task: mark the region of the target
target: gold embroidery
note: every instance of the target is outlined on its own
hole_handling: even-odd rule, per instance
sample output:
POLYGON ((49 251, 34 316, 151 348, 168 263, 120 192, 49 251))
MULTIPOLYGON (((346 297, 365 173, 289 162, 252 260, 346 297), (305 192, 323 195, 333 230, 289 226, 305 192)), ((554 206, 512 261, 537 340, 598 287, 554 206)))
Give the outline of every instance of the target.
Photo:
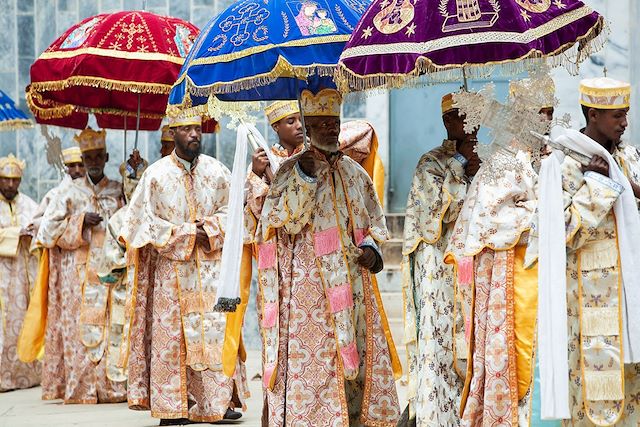
POLYGON ((516 0, 517 3, 523 8, 530 12, 537 13, 542 13, 546 12, 549 8, 551 4, 551 0, 538 0, 534 1, 530 0, 516 0))

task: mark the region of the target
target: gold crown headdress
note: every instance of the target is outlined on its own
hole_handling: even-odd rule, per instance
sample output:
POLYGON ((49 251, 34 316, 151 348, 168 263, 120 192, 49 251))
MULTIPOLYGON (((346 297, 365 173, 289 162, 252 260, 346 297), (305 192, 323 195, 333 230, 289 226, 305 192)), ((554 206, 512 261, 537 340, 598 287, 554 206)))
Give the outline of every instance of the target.
POLYGON ((83 163, 82 159, 80 147, 74 146, 69 148, 62 150, 62 154, 63 164, 67 165, 75 163, 83 163))
POLYGON ((597 78, 585 79, 580 82, 580 104, 584 106, 599 109, 620 109, 629 108, 630 104, 631 86, 629 83, 620 81, 606 77, 599 77, 597 78))
POLYGON ((340 111, 342 100, 341 93, 334 89, 322 89, 317 94, 313 94, 310 90, 304 89, 301 94, 301 99, 302 109, 305 117, 340 117, 340 111))
POLYGON ((24 170, 26 166, 24 161, 18 159, 12 154, 10 154, 6 157, 0 158, 0 177, 7 178, 21 178, 24 170))
POLYGON ((272 125, 280 120, 293 114, 299 113, 299 107, 297 101, 277 101, 267 106, 264 111, 271 126, 272 125))
POLYGON ((80 149, 82 153, 89 151, 101 149, 106 149, 106 132, 104 129, 97 131, 94 130, 89 127, 85 129, 73 138, 79 145, 80 149))

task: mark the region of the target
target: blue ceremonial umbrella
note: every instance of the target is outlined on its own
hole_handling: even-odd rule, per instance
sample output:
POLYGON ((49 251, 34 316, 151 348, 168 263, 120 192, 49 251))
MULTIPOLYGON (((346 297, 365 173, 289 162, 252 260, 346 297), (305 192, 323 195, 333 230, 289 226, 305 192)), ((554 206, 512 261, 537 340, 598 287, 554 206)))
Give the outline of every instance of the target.
POLYGON ((14 102, 7 94, 0 90, 0 131, 21 129, 26 128, 33 127, 33 121, 29 119, 26 114, 16 107, 14 102))
POLYGON ((321 87, 335 87, 333 76, 340 55, 359 19, 369 5, 371 0, 241 0, 234 3, 207 24, 198 37, 183 66, 178 79, 170 94, 168 112, 205 105, 211 95, 223 101, 262 101, 288 99, 295 99, 303 88, 317 89, 321 87))

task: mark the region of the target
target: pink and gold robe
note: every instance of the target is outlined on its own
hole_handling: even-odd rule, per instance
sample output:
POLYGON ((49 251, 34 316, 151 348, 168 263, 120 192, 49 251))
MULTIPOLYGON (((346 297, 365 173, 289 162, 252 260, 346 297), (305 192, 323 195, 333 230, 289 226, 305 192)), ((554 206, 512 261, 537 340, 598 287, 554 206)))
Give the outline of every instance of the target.
POLYGON ((400 366, 390 334, 379 293, 371 279, 372 275, 356 263, 360 246, 369 245, 377 249, 377 243, 387 239, 387 231, 384 216, 370 177, 354 160, 340 154, 331 163, 323 162, 316 179, 303 174, 297 165, 297 155, 285 161, 278 171, 264 203, 257 235, 259 279, 259 306, 263 344, 263 381, 266 392, 262 423, 266 426, 349 426, 395 426, 400 414, 394 378, 400 375, 400 366))
POLYGON ((49 250, 50 259, 49 270, 49 288, 59 289, 59 312, 55 301, 49 301, 48 305, 52 310, 52 316, 47 323, 47 336, 54 336, 56 327, 61 329, 64 373, 64 388, 60 387, 59 379, 60 371, 52 370, 60 364, 59 341, 53 340, 45 342, 45 365, 52 368, 45 370, 43 377, 43 399, 64 399, 65 403, 102 403, 121 402, 126 398, 124 381, 113 381, 108 378, 108 362, 105 351, 109 338, 109 301, 112 288, 107 284, 101 283, 97 275, 103 263, 104 254, 103 247, 108 219, 122 206, 123 198, 120 184, 105 177, 95 186, 87 176, 76 180, 62 191, 58 192, 56 197, 47 208, 38 231, 37 244, 49 250), (97 227, 82 229, 85 212, 96 212, 104 218, 97 227), (57 322, 50 321, 59 315, 57 322))
MULTIPOLYGON (((408 394, 411 416, 415 413, 417 426, 459 426, 459 407, 464 381, 464 368, 456 373, 454 358, 466 359, 466 351, 456 352, 454 331, 454 276, 453 267, 444 263, 445 250, 467 193, 468 183, 462 163, 454 157, 456 150, 455 141, 445 140, 441 146, 423 155, 417 165, 408 199, 405 220, 402 270, 403 274, 402 286, 404 302, 405 339, 408 362, 408 394)), ((459 324, 457 342, 463 339, 462 329, 459 324)))
MULTIPOLYGON (((39 246, 36 239, 32 239, 31 252, 35 251, 41 254, 41 263, 47 263, 48 278, 38 278, 35 286, 44 286, 48 289, 43 290, 48 302, 46 309, 47 313, 45 317, 38 319, 42 322, 39 326, 30 324, 30 326, 45 331, 39 342, 25 341, 23 345, 32 346, 30 358, 44 351, 44 342, 46 342, 47 350, 47 357, 43 358, 42 369, 42 398, 48 400, 60 398, 64 396, 65 385, 63 335, 60 321, 62 308, 60 282, 57 278, 61 264, 60 251, 59 246, 48 249, 39 246), (46 324, 52 325, 47 329, 46 324)), ((47 192, 41 201, 33 217, 32 222, 36 236, 47 208, 56 197, 62 191, 73 182, 69 176, 65 176, 61 183, 47 192)), ((38 295, 38 289, 33 294, 38 295)))
POLYGON ((144 406, 148 397, 152 416, 158 418, 187 418, 193 421, 210 422, 221 420, 228 408, 243 406, 242 398, 248 396, 244 365, 237 356, 224 351, 227 317, 232 315, 213 311, 215 300, 229 191, 230 172, 216 159, 201 154, 188 171, 175 152, 150 166, 142 177, 128 207, 120 237, 127 246, 128 269, 135 272, 131 292, 135 299, 126 303, 130 326, 125 326, 125 336, 127 340, 129 373, 146 369, 142 335, 149 324, 148 313, 152 314, 150 338, 149 397, 141 394, 129 403, 144 406), (209 238, 210 248, 208 252, 195 244, 196 224, 200 220, 205 222, 204 228, 209 238), (144 250, 148 245, 158 252, 154 265, 146 255, 152 253, 144 250), (225 375, 229 366, 232 377, 225 375))
POLYGON ((17 344, 19 335, 22 328, 37 270, 37 257, 30 255, 29 248, 32 238, 19 236, 20 230, 29 225, 38 206, 31 198, 19 192, 15 199, 8 201, 0 194, 0 392, 16 389, 20 389, 32 387, 40 383, 41 365, 39 361, 24 363, 18 359, 17 344))
MULTIPOLYGON (((565 205, 567 260, 567 315, 569 339, 569 403, 572 419, 563 421, 565 426, 578 427, 607 426, 640 426, 640 364, 623 364, 621 301, 622 285, 616 223, 613 207, 622 190, 622 186, 605 176, 592 172, 582 173, 580 163, 569 157, 565 157, 562 167, 562 181, 565 205)), ((630 181, 640 184, 640 157, 636 148, 624 144, 615 149, 612 155, 630 181)), ((527 251, 528 263, 533 264, 538 254, 537 237, 534 232, 527 251)))
MULTIPOLYGON (((536 206, 535 186, 537 182, 537 175, 533 169, 528 154, 521 152, 510 160, 518 165, 491 180, 491 173, 485 174, 490 165, 483 165, 471 185, 453 230, 445 255, 445 262, 455 265, 455 317, 460 312, 463 317, 463 339, 456 341, 456 352, 467 352, 466 367, 455 360, 459 371, 466 371, 465 384, 461 400, 460 426, 529 426, 534 361, 533 357, 537 301, 537 270, 524 270, 524 259, 527 240, 536 206)), ((453 334, 459 335, 457 322, 453 334)))

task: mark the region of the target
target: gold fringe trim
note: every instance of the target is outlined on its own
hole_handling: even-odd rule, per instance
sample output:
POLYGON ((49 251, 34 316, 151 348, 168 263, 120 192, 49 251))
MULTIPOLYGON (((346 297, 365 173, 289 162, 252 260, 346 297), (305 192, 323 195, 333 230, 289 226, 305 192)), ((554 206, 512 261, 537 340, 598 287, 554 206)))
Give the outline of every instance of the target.
POLYGON ((216 94, 230 94, 245 90, 250 90, 269 85, 282 77, 297 78, 301 80, 305 80, 311 76, 329 77, 334 75, 336 70, 336 64, 314 64, 302 67, 293 65, 281 57, 272 70, 265 73, 227 82, 218 82, 211 85, 201 86, 196 86, 188 76, 186 82, 186 92, 195 96, 204 97, 216 94))
POLYGON ((599 269, 611 268, 616 266, 618 262, 618 251, 617 244, 615 239, 608 239, 606 240, 601 240, 586 244, 579 252, 580 256, 581 268, 583 271, 587 271, 599 269))
MULTIPOLYGON (((27 104, 34 115, 38 118, 44 120, 59 119, 67 117, 76 112, 91 114, 108 114, 120 116, 137 117, 137 113, 118 109, 106 108, 88 108, 67 104, 58 103, 50 100, 45 100, 42 95, 33 89, 33 87, 29 87, 26 92, 26 98, 27 104)), ((162 120, 165 116, 162 114, 141 113, 139 118, 146 119, 151 119, 162 120)))
POLYGON ((618 370, 611 370, 609 371, 585 371, 584 374, 585 398, 589 401, 616 401, 624 399, 624 395, 622 379, 622 373, 618 370))
MULTIPOLYGON (((294 66, 284 59, 280 57, 274 68, 266 73, 260 74, 245 78, 227 82, 218 82, 211 85, 198 86, 184 73, 174 86, 185 83, 185 96, 181 104, 175 104, 167 106, 167 116, 174 117, 188 111, 197 112, 202 110, 189 110, 192 106, 191 96, 204 97, 208 98, 209 104, 215 106, 216 102, 228 109, 232 103, 216 100, 212 101, 216 94, 230 94, 266 86, 274 82, 280 77, 297 78, 305 81, 311 76, 329 77, 334 75, 336 68, 336 64, 312 64, 308 66, 294 66)), ((243 106, 234 108, 238 111, 246 111, 248 106, 256 102, 242 102, 243 106)), ((218 116, 209 116, 219 120, 218 116)), ((213 110, 210 106, 209 111, 213 110)))
POLYGON ((0 131, 9 131, 31 128, 35 127, 33 121, 29 119, 14 119, 12 120, 8 120, 0 122, 0 131))
POLYGON ((476 80, 487 79, 496 71, 505 76, 512 76, 527 72, 539 66, 543 60, 550 67, 564 66, 571 75, 577 75, 579 71, 579 64, 591 55, 602 49, 607 40, 610 31, 607 22, 601 16, 593 27, 583 36, 572 42, 565 44, 549 54, 543 54, 540 50, 533 49, 519 58, 503 61, 480 63, 449 64, 444 66, 438 65, 425 56, 417 57, 413 71, 406 73, 383 73, 360 75, 349 69, 341 60, 338 64, 334 79, 339 90, 344 93, 352 91, 362 91, 374 89, 392 89, 404 87, 423 87, 438 83, 463 81, 463 67, 466 78, 476 80))
POLYGON ((169 94, 172 88, 172 84, 153 83, 133 81, 123 81, 103 78, 90 76, 72 76, 66 79, 54 81, 32 82, 31 85, 32 89, 37 92, 54 91, 60 91, 71 87, 80 86, 99 88, 112 91, 112 90, 133 93, 162 94, 169 94))

